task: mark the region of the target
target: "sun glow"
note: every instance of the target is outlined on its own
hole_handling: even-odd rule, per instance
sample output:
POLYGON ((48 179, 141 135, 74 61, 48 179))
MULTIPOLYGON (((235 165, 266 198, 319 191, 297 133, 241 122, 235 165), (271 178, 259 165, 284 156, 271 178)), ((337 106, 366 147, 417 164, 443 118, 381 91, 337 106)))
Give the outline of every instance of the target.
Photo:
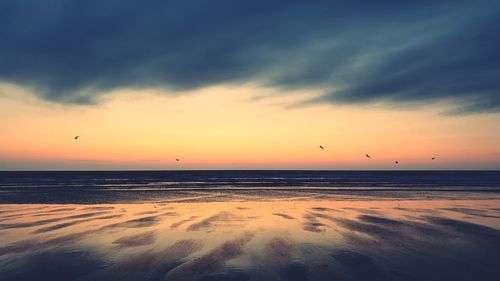
POLYGON ((109 93, 98 105, 83 106, 61 105, 37 100, 24 89, 4 84, 0 98, 0 168, 5 169, 109 169, 121 168, 132 169, 250 169, 254 168, 275 169, 377 169, 394 168, 394 160, 399 160, 401 168, 436 168, 499 167, 500 146, 499 115, 444 116, 442 107, 396 110, 381 106, 373 107, 319 105, 291 106, 316 93, 307 91, 284 94, 274 90, 247 85, 210 87, 181 93, 165 90, 122 90, 109 93), (374 156, 370 161, 364 157, 366 152, 374 156), (80 135, 80 139, 74 140, 74 135, 80 135), (318 149, 322 144, 326 150, 318 149))

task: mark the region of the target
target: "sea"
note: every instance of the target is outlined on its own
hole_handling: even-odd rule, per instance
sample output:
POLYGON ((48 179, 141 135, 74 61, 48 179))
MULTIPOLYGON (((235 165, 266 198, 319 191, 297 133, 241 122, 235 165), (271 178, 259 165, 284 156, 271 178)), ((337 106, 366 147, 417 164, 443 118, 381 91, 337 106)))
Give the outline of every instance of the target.
POLYGON ((236 171, 92 171, 0 172, 0 281, 48 280, 53 281, 180 281, 201 280, 264 281, 273 280, 318 281, 340 280, 351 281, 397 281, 410 280, 443 281, 500 281, 500 171, 236 171))
POLYGON ((221 170, 187 171, 28 171, 0 172, 0 204, 17 203, 120 203, 157 200, 161 198, 193 192, 250 193, 264 197, 270 194, 274 196, 279 192, 286 195, 287 191, 295 194, 299 192, 346 195, 357 196, 382 196, 409 197, 419 195, 430 197, 455 197, 476 195, 486 196, 500 193, 500 171, 322 171, 300 170, 221 170))

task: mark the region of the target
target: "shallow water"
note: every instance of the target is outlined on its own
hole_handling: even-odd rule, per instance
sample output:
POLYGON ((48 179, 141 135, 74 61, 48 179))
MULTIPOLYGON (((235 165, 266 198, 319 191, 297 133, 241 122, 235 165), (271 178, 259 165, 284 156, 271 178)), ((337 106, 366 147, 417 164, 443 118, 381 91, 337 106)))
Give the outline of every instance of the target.
POLYGON ((263 197, 246 193, 230 196, 224 193, 222 197, 210 192, 178 196, 173 200, 158 200, 152 203, 114 204, 0 204, 0 280, 500 280, 500 199, 490 195, 477 195, 470 198, 460 197, 430 200, 424 195, 400 198, 365 198, 351 195, 347 197, 287 191, 286 196, 271 194, 263 197))

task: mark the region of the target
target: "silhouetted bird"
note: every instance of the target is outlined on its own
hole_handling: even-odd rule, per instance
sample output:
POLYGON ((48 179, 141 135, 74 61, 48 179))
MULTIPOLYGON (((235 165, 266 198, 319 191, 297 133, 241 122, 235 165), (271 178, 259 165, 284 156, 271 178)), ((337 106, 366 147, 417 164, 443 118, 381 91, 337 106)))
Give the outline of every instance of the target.
POLYGON ((175 159, 178 163, 180 160, 181 159, 175 158, 175 159))
POLYGON ((324 150, 324 148, 321 144, 319 147, 323 150, 324 150))
POLYGON ((432 157, 432 160, 435 160, 435 157, 432 157))
POLYGON ((76 141, 79 137, 80 136, 75 136, 74 138, 76 141))
POLYGON ((395 161, 395 164, 399 164, 399 162, 397 161, 395 161))
POLYGON ((367 154, 365 154, 366 158, 371 158, 371 156, 367 154))

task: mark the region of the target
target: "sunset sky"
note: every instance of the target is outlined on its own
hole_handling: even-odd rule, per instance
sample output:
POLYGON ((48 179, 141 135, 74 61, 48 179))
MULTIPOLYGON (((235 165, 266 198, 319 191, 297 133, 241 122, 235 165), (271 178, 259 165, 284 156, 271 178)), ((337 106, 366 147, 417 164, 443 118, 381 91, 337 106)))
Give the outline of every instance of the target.
POLYGON ((449 0, 425 1, 120 1, 119 5, 104 1, 9 1, 0 1, 0 170, 207 169, 500 169, 500 28, 500 2, 449 0))

